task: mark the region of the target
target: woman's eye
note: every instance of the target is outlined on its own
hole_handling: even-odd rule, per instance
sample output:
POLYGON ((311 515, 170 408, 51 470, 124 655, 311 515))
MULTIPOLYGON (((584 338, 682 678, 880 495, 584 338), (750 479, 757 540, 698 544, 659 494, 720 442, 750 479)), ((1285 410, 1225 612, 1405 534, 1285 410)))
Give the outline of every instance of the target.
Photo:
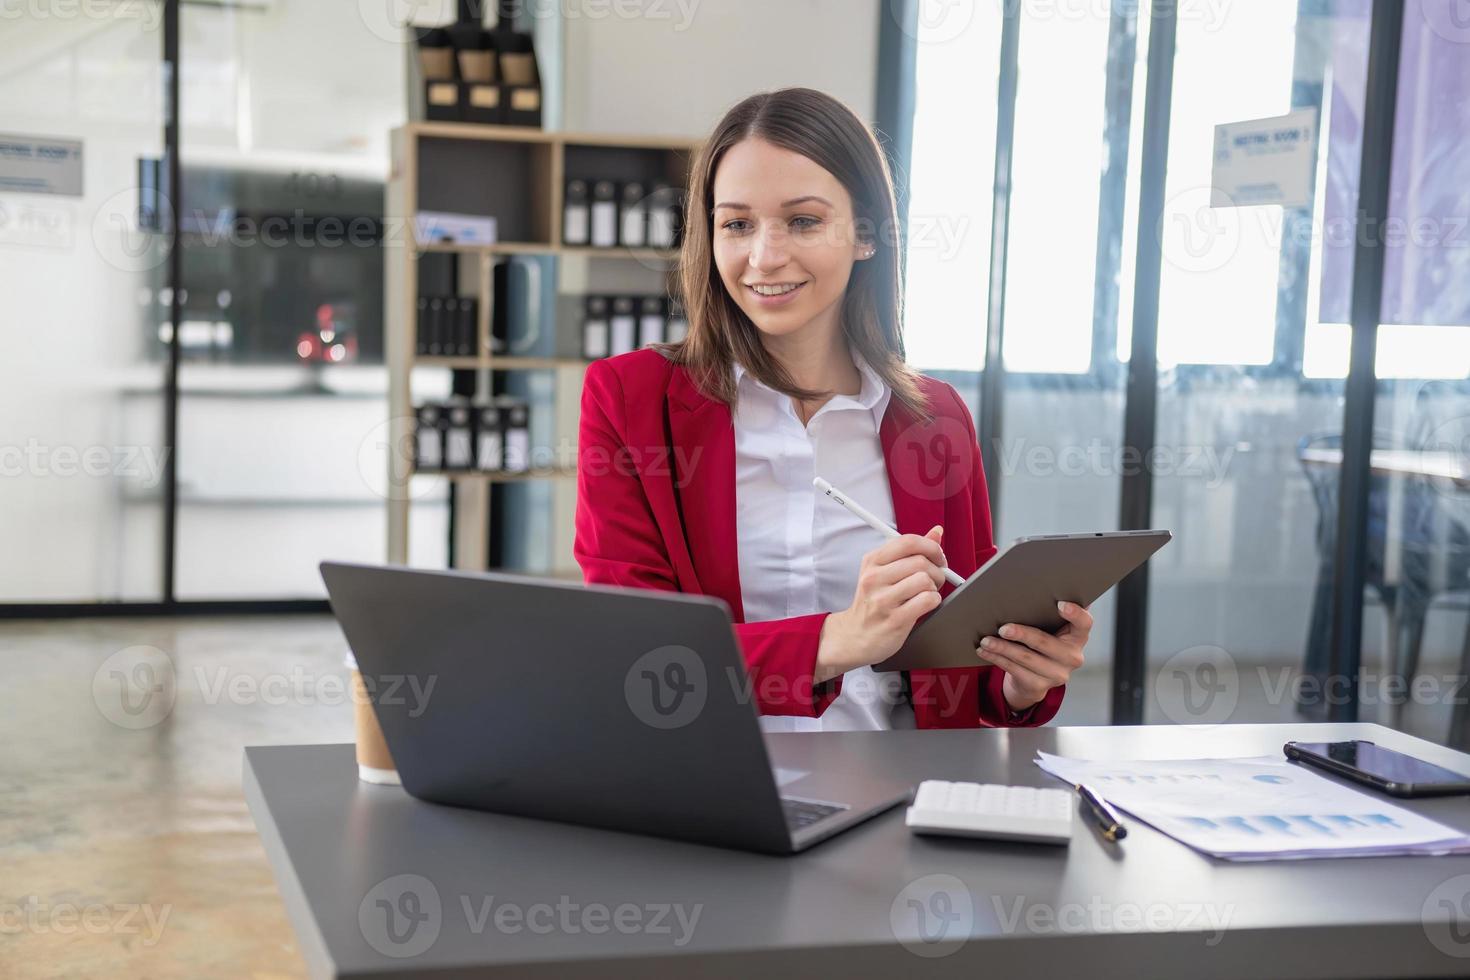
MULTIPOLYGON (((810 216, 797 216, 791 220, 790 224, 796 231, 806 231, 814 228, 821 224, 821 219, 810 216)), ((750 222, 745 219, 732 219, 721 226, 723 230, 733 234, 743 234, 749 231, 750 222)))

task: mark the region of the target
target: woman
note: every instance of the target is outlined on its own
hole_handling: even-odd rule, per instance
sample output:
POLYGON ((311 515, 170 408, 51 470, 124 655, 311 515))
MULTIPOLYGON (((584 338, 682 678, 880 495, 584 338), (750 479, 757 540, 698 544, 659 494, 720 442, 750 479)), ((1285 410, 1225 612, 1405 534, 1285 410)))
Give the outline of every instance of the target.
POLYGON ((984 478, 971 414, 951 385, 916 374, 903 363, 895 195, 881 149, 859 118, 833 97, 798 87, 749 97, 729 111, 703 146, 691 172, 680 284, 690 328, 686 339, 593 363, 586 374, 581 409, 575 554, 588 582, 716 595, 730 605, 763 729, 789 731, 1041 725, 1056 714, 1069 674, 1080 665, 1092 620, 1084 608, 1062 604, 1067 625, 1056 635, 1013 624, 981 642, 974 668, 897 673, 873 671, 950 589, 942 570, 946 562, 966 578, 995 553, 984 478), (814 476, 825 478, 904 534, 891 541, 813 489, 814 476))

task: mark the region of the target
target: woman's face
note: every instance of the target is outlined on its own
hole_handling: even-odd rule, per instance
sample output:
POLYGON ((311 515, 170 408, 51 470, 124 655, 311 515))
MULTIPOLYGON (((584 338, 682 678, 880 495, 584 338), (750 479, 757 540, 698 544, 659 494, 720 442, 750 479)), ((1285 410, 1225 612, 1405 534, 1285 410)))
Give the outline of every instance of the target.
POLYGON ((851 197, 835 176, 805 156, 752 137, 729 148, 714 174, 712 239, 715 262, 726 289, 759 330, 767 336, 787 336, 826 316, 835 319, 855 261, 868 256, 869 250, 857 240, 851 197))

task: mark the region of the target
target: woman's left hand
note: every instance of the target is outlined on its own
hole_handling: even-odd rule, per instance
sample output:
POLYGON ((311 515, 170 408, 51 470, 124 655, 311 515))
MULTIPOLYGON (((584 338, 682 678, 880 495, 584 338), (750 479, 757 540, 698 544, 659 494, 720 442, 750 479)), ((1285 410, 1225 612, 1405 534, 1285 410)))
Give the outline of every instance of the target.
POLYGON ((1041 701, 1050 689, 1066 684, 1071 673, 1084 663, 1083 651, 1094 621, 1086 608, 1070 602, 1058 602, 1059 612, 1067 622, 1056 634, 1017 624, 1006 624, 1000 628, 1000 637, 985 637, 976 651, 979 658, 1005 671, 1003 690, 1006 701, 1014 711, 1022 711, 1041 701))

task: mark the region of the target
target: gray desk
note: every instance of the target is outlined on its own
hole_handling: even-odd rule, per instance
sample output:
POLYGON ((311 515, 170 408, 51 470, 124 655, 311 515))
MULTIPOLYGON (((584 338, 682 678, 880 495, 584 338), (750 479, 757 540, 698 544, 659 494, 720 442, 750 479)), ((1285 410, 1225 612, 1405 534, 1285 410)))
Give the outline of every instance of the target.
MULTIPOLYGON (((1256 864, 1212 862, 1132 820, 1130 837, 1113 852, 1088 831, 1065 848, 911 837, 899 808, 793 858, 780 858, 424 804, 396 789, 359 783, 350 745, 249 747, 243 764, 246 795, 310 970, 319 977, 779 977, 1223 977, 1421 977, 1470 975, 1470 857, 1342 859, 1256 864)), ((1367 738, 1470 773, 1470 757, 1378 726, 1304 724, 775 735, 768 738, 777 764, 802 768, 862 764, 905 779, 944 778, 1040 785, 1052 782, 1031 763, 1036 749, 1096 758, 1178 758, 1275 753, 1286 739, 1367 738)), ((1460 829, 1470 829, 1470 798, 1411 801, 1408 805, 1460 829)))

